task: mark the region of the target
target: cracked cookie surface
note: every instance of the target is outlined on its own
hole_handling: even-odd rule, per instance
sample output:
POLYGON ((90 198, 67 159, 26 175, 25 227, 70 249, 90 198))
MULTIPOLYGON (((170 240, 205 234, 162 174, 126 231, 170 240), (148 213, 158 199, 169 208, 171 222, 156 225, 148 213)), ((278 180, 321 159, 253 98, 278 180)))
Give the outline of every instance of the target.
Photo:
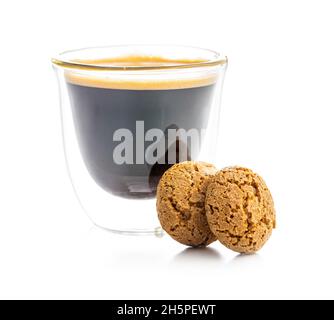
POLYGON ((272 231, 276 224, 276 218, 273 200, 270 192, 262 178, 258 175, 249 169, 240 167, 230 167, 219 171, 211 181, 207 189, 205 204, 207 218, 210 228, 221 243, 230 249, 240 253, 254 253, 262 248, 271 235, 272 231))
POLYGON ((162 228, 175 240, 185 245, 192 246, 205 246, 217 240, 209 228, 205 212, 205 199, 206 191, 209 181, 218 170, 213 165, 202 162, 197 162, 187 161, 175 165, 165 172, 159 183, 157 191, 157 209, 158 215, 162 228))

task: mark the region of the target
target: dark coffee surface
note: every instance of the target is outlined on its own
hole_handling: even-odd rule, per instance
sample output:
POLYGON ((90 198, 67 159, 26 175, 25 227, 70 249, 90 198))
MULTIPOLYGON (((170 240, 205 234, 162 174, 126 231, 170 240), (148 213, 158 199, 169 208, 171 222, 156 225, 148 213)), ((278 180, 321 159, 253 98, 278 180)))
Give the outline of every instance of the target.
MULTIPOLYGON (((207 127, 210 110, 214 84, 190 88, 163 90, 136 90, 101 88, 68 83, 68 87, 72 108, 73 117, 80 148, 86 167, 97 184, 109 192, 124 197, 147 197, 154 196, 158 181, 164 172, 172 164, 136 164, 136 121, 144 121, 145 133, 150 129, 156 128, 166 132, 168 128, 181 128, 187 130, 194 128, 199 130, 207 127), (133 147, 133 156, 134 164, 115 164, 113 156, 114 148, 119 145, 120 141, 113 141, 113 136, 115 131, 122 128, 130 130, 134 134, 133 147)), ((146 149, 152 142, 145 142, 146 149)), ((175 141, 177 150, 179 142, 175 141)), ((166 159, 168 151, 166 150, 166 159)))

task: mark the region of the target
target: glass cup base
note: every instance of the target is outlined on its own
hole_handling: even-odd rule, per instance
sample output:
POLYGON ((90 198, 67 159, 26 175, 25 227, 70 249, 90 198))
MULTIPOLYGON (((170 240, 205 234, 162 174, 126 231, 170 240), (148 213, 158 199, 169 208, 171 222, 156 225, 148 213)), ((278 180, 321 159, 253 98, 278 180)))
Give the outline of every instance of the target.
POLYGON ((116 234, 127 236, 154 236, 160 238, 164 236, 166 234, 160 226, 153 229, 129 229, 119 230, 109 229, 99 225, 95 224, 95 226, 102 230, 116 234))
POLYGON ((80 202, 86 213, 94 225, 99 228, 106 231, 117 234, 135 236, 152 236, 161 237, 165 234, 161 227, 155 210, 156 202, 155 198, 151 199, 134 199, 122 198, 113 196, 113 208, 106 209, 107 207, 105 203, 103 206, 105 210, 89 210, 89 204, 80 202), (127 208, 125 210, 121 208, 127 208))

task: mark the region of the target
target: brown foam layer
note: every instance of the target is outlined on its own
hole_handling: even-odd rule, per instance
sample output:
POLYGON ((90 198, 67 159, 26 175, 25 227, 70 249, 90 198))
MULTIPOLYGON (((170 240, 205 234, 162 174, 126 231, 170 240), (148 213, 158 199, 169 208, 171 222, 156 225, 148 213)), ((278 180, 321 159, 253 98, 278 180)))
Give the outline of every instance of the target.
MULTIPOLYGON (((217 75, 208 74, 192 78, 168 79, 162 79, 157 76, 153 79, 145 78, 143 77, 139 79, 137 74, 135 77, 129 76, 130 79, 121 79, 116 76, 111 77, 110 73, 108 76, 93 76, 85 74, 68 71, 65 75, 67 82, 78 85, 101 88, 137 90, 156 90, 179 89, 197 87, 210 85, 215 83, 217 79, 217 75)), ((122 67, 126 70, 127 67, 136 67, 175 66, 205 62, 205 60, 175 60, 154 56, 122 56, 124 57, 112 58, 108 58, 96 60, 76 60, 73 62, 88 64, 98 66, 109 66, 122 67)))
POLYGON ((88 60, 88 59, 81 60, 83 59, 77 59, 73 60, 74 62, 87 64, 101 66, 129 67, 136 66, 150 67, 163 66, 177 66, 187 64, 202 63, 208 61, 203 59, 170 59, 158 56, 152 56, 130 55, 116 57, 112 58, 92 59, 88 60))

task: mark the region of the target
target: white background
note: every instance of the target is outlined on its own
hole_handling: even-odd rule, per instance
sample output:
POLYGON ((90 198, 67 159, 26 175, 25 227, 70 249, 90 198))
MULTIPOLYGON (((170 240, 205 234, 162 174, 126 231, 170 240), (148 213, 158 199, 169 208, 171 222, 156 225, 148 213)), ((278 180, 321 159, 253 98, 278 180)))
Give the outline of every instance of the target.
POLYGON ((221 299, 226 298, 334 298, 334 231, 334 150, 334 56, 333 35, 334 25, 332 1, 221 1, 150 1, 146 0, 136 1, 83 1, 17 1, 13 0, 0 3, 0 140, 1 144, 0 209, 0 298, 154 298, 158 299, 177 298, 221 299), (50 61, 51 56, 63 50, 86 46, 129 43, 180 44, 200 46, 224 51, 229 58, 223 97, 223 123, 219 149, 222 166, 238 164, 250 167, 263 176, 273 193, 278 217, 278 228, 264 249, 254 256, 238 256, 216 243, 207 250, 189 250, 166 237, 128 237, 111 234, 95 228, 81 210, 74 196, 66 173, 61 142, 57 86, 50 61))

